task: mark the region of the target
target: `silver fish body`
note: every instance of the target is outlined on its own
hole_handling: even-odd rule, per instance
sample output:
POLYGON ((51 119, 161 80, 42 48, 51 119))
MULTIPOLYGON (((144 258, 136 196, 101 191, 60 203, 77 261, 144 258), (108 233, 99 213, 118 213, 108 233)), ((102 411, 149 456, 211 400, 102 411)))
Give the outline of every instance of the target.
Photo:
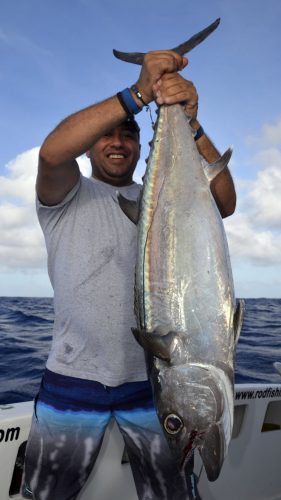
MULTIPOLYGON (((236 344, 242 324, 244 311, 244 301, 236 303, 227 243, 222 220, 210 189, 210 182, 227 164, 231 154, 230 149, 212 166, 203 165, 194 140, 193 132, 181 105, 160 106, 154 137, 144 181, 142 197, 137 207, 119 195, 119 204, 130 219, 138 223, 138 248, 135 285, 135 308, 137 327, 133 332, 137 340, 146 351, 148 371, 152 386, 158 416, 171 449, 180 468, 184 469, 195 448, 199 449, 209 481, 217 479, 226 455, 232 432, 233 416, 234 361, 236 344)), ((219 19, 173 50, 182 55, 193 49, 215 30, 219 23, 219 19)), ((115 56, 125 61, 142 65, 144 53, 126 53, 114 51, 115 56)))
POLYGON ((236 339, 241 326, 243 307, 236 307, 231 269, 226 238, 221 217, 209 187, 210 179, 223 169, 230 156, 230 151, 217 164, 204 168, 194 140, 193 132, 181 105, 160 107, 153 143, 145 176, 138 223, 138 249, 135 284, 135 309, 138 328, 132 331, 147 353, 148 371, 152 386, 157 413, 172 451, 180 467, 184 467, 196 447, 200 450, 209 480, 214 480, 218 477, 231 437, 233 421, 233 368, 236 339))

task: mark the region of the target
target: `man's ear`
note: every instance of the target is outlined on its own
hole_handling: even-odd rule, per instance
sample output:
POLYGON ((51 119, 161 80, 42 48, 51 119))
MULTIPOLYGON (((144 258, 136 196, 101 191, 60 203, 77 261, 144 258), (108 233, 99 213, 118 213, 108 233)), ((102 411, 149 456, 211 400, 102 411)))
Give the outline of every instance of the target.
POLYGON ((89 159, 90 157, 90 151, 89 149, 86 153, 86 155, 89 159))

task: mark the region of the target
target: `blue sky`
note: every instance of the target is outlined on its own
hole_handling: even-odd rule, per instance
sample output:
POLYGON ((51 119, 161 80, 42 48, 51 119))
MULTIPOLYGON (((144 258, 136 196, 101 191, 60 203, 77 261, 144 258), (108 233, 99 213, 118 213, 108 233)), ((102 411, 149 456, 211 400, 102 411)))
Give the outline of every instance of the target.
MULTIPOLYGON (((34 212, 34 186, 38 149, 45 137, 59 121, 73 112, 116 93, 136 81, 139 68, 114 59, 112 49, 144 51, 174 47, 219 17, 222 23, 212 36, 188 55, 189 64, 182 74, 194 82, 199 94, 199 118, 204 128, 221 151, 233 143, 234 149, 231 170, 236 186, 238 198, 237 212, 225 222, 228 237, 237 297, 281 297, 281 150, 281 107, 280 96, 281 70, 279 60, 281 48, 280 22, 281 16, 281 0, 202 0, 198 2, 187 0, 136 2, 105 0, 0 0, 0 6, 0 239, 0 295, 52 296, 46 270, 46 258, 43 239, 34 212)), ((144 110, 138 117, 142 130, 142 156, 135 178, 140 178, 144 170, 144 160, 148 152, 148 143, 152 134, 149 116, 144 110)), ((86 159, 82 158, 80 163, 85 172, 88 168, 86 159)))

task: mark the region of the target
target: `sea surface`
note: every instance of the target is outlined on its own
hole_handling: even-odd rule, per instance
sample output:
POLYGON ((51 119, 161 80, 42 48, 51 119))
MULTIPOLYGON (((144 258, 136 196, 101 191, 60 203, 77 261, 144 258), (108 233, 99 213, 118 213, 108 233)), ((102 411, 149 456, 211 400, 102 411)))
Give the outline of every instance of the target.
MULTIPOLYGON (((0 404, 4 404, 32 400, 37 393, 52 339, 53 311, 53 301, 49 298, 20 298, 0 297, 0 404)), ((246 299, 246 312, 243 327, 237 347, 235 379, 236 383, 281 383, 281 376, 276 373, 273 366, 274 361, 281 361, 281 299, 262 299, 246 299)))

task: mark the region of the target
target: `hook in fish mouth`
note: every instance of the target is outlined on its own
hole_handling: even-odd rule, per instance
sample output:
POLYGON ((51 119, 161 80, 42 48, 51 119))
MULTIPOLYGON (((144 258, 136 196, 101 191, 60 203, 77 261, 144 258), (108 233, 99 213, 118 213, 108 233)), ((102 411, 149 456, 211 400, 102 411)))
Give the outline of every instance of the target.
POLYGON ((167 433, 171 435, 175 435, 179 434, 183 427, 183 423, 181 418, 178 415, 174 414, 170 414, 165 418, 164 423, 164 427, 167 433))

